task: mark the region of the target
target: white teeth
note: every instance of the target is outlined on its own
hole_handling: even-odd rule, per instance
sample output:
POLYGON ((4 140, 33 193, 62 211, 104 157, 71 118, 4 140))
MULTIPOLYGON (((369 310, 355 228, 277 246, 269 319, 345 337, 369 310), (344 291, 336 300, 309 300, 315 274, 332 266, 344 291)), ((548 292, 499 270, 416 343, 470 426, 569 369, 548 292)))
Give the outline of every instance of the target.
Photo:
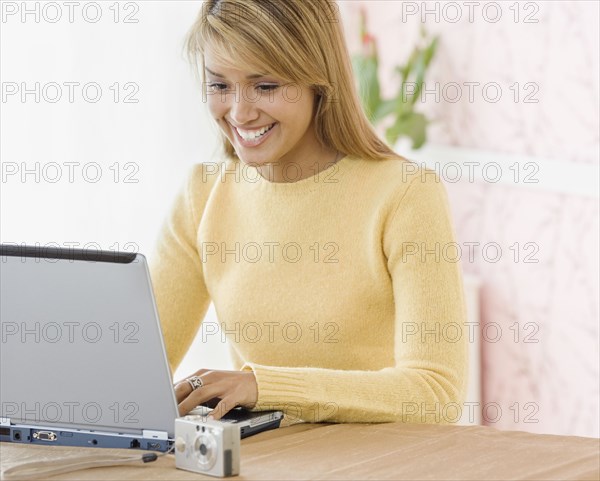
POLYGON ((244 140, 249 141, 254 140, 263 135, 268 131, 275 125, 273 123, 272 125, 264 127, 262 129, 254 131, 250 131, 242 130, 236 127, 236 129, 239 134, 244 140))

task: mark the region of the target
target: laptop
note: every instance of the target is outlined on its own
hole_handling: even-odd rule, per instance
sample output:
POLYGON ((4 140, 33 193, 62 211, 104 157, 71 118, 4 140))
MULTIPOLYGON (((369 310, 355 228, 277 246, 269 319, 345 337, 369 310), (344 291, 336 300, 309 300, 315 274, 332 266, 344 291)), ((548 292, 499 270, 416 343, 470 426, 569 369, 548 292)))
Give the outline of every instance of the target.
MULTIPOLYGON (((0 245, 0 440, 5 442, 71 446, 129 448, 168 451, 173 443, 175 421, 178 410, 146 259, 143 255, 135 253, 16 245, 0 245)), ((222 421, 239 424, 242 438, 279 426, 283 417, 282 411, 251 412, 238 407, 223 417, 222 421)), ((201 405, 190 414, 209 414, 210 408, 201 405)))

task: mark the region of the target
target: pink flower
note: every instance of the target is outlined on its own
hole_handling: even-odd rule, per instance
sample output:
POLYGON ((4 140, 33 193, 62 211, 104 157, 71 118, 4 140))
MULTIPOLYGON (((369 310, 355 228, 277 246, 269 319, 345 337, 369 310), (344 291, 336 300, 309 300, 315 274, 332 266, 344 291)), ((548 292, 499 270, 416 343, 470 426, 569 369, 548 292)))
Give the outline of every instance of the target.
POLYGON ((366 57, 373 57, 377 56, 377 51, 376 38, 370 33, 367 30, 366 24, 367 20, 367 14, 365 9, 361 7, 360 11, 360 15, 361 27, 360 32, 361 38, 362 54, 366 57))

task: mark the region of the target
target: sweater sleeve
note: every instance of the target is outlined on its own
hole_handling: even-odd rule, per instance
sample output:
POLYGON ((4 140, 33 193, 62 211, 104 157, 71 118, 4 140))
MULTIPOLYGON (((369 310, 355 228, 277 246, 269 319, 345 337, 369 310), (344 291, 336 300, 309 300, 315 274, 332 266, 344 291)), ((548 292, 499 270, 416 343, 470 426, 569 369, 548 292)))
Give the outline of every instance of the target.
POLYGON ((197 164, 191 170, 184 185, 177 194, 170 211, 161 228, 150 264, 150 273, 170 368, 173 374, 179 365, 194 339, 210 304, 210 297, 205 284, 202 267, 196 241, 200 216, 207 197, 208 183, 197 189, 196 184, 207 177, 203 174, 203 164, 197 164))
POLYGON ((456 254, 451 256, 454 237, 446 191, 439 177, 432 171, 424 171, 428 175, 415 177, 401 193, 395 208, 386 222, 382 242, 388 270, 392 280, 395 309, 394 365, 377 371, 345 370, 293 367, 277 367, 246 363, 241 369, 254 371, 258 387, 258 400, 254 409, 281 409, 291 419, 309 422, 457 422, 466 391, 467 373, 467 339, 464 333, 466 313, 461 273, 456 254))

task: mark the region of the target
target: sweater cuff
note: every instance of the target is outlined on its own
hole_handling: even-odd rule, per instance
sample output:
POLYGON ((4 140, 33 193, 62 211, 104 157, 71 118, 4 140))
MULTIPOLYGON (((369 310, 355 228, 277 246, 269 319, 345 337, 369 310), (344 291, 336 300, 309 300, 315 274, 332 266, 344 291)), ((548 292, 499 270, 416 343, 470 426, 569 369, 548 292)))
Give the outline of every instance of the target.
POLYGON ((292 410, 300 408, 308 403, 316 401, 314 397, 308 394, 315 389, 309 389, 309 384, 306 379, 306 375, 293 368, 273 367, 260 365, 252 363, 245 363, 240 370, 253 371, 255 375, 258 388, 258 396, 256 404, 252 410, 260 411, 265 410, 292 410))

